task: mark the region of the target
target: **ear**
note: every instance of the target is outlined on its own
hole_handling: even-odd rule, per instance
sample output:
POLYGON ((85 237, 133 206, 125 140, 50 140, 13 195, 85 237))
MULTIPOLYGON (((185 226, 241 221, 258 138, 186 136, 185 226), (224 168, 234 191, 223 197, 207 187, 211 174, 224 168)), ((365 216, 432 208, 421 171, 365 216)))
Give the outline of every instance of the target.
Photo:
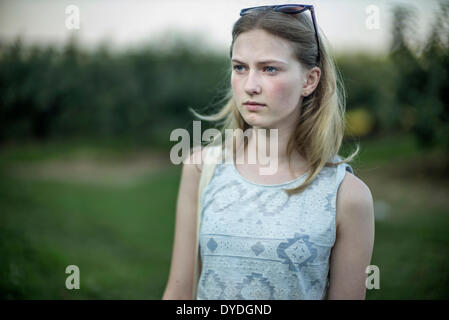
POLYGON ((302 96, 305 97, 310 95, 315 90, 318 85, 321 75, 321 71, 319 67, 314 67, 307 71, 305 75, 302 90, 302 96))

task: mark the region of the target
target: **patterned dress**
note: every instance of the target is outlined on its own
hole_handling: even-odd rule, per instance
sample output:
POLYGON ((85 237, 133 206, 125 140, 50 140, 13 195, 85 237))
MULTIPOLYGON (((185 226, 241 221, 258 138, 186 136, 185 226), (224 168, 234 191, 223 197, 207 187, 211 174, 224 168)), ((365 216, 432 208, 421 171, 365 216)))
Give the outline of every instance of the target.
MULTIPOLYGON (((220 300, 324 299, 328 285, 330 254, 336 238, 336 197, 337 191, 346 171, 354 172, 348 164, 341 164, 336 167, 324 167, 309 187, 300 194, 290 196, 281 189, 299 186, 305 180, 306 175, 285 183, 272 185, 256 184, 242 177, 233 163, 217 164, 213 177, 204 190, 201 199, 203 207, 199 239, 202 268, 198 285, 197 300, 209 299, 220 300)), ((336 156, 332 161, 336 162, 341 159, 336 156)))

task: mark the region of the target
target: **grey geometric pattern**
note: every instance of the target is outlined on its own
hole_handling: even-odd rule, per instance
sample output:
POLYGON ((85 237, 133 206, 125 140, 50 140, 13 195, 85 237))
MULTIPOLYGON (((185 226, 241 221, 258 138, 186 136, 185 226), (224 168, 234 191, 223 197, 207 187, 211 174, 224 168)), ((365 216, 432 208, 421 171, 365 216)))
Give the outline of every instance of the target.
POLYGON ((204 276, 200 281, 200 285, 203 287, 213 288, 213 291, 209 291, 208 294, 208 299, 212 299, 216 300, 225 298, 223 296, 224 291, 226 288, 225 282, 221 281, 220 278, 217 273, 213 270, 206 270, 208 271, 204 272, 204 276))
POLYGON ((325 208, 327 212, 331 213, 333 209, 332 202, 332 201, 334 197, 335 196, 331 193, 330 193, 326 195, 326 199, 327 203, 326 202, 325 208))
POLYGON ((277 251, 278 257, 284 260, 283 263, 289 265, 289 270, 294 271, 301 271, 301 268, 310 263, 314 261, 317 255, 317 250, 314 246, 309 240, 309 235, 301 235, 295 232, 295 236, 285 242, 280 243, 277 251))
POLYGON ((209 249, 209 250, 213 252, 217 247, 218 245, 216 241, 212 238, 211 237, 207 244, 207 246, 209 249))
POLYGON ((253 272, 244 279, 243 282, 237 284, 237 288, 239 292, 236 298, 240 300, 244 300, 251 299, 251 296, 255 295, 259 297, 264 300, 269 300, 273 299, 274 292, 275 290, 274 286, 270 284, 269 280, 260 273, 255 273, 253 272))
POLYGON ((266 249, 264 247, 260 242, 260 241, 258 242, 251 247, 252 250, 256 255, 257 256, 266 249))
POLYGON ((239 181, 233 180, 218 188, 212 193, 211 197, 218 200, 211 204, 213 207, 214 212, 222 212, 224 211, 236 203, 239 203, 240 199, 247 193, 247 190, 243 188, 243 186, 239 181), (220 194, 226 194, 226 197, 219 197, 220 194))
POLYGON ((335 242, 336 193, 345 173, 347 166, 343 164, 336 167, 325 167, 305 191, 289 197, 282 189, 297 187, 304 179, 274 186, 260 185, 246 181, 229 164, 218 164, 212 179, 202 195, 203 207, 203 218, 200 230, 200 247, 203 267, 198 286, 197 299, 322 299, 326 293, 329 271, 330 252, 335 242))
POLYGON ((280 193, 278 189, 274 191, 265 191, 259 199, 263 201, 257 201, 257 207, 260 212, 265 216, 273 216, 279 214, 281 210, 287 205, 290 199, 287 193, 283 192, 280 193))

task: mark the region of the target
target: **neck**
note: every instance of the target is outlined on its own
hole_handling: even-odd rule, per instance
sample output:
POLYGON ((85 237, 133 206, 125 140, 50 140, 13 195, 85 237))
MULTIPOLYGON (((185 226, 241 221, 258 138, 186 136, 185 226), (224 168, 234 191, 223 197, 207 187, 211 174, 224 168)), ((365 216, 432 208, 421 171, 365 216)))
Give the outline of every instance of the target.
POLYGON ((256 128, 253 126, 251 134, 248 140, 247 150, 255 150, 257 155, 261 154, 270 157, 277 157, 278 163, 288 162, 287 148, 287 144, 289 140, 292 133, 290 131, 278 129, 275 129, 277 132, 272 131, 273 129, 256 128))
POLYGON ((277 130, 277 136, 268 130, 261 129, 265 132, 266 139, 263 134, 258 133, 258 128, 252 128, 251 133, 248 138, 248 143, 246 147, 241 144, 236 146, 237 151, 234 155, 234 161, 237 162, 237 158, 244 163, 250 164, 254 164, 258 167, 266 167, 268 158, 268 166, 277 168, 280 166, 285 168, 288 167, 293 177, 297 177, 297 173, 304 173, 309 167, 306 160, 295 149, 289 158, 287 154, 287 145, 292 133, 285 130, 277 130), (249 153, 252 153, 253 158, 249 157, 249 153), (259 155, 264 158, 261 162, 259 155))

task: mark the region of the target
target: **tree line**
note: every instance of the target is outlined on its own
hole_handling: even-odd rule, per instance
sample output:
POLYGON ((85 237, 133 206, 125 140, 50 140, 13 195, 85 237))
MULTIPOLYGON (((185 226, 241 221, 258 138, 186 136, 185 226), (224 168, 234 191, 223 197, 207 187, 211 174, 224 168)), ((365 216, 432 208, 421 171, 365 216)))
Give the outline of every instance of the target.
MULTIPOLYGON (((180 127, 190 129, 194 118, 187 108, 205 113, 215 111, 230 84, 231 64, 225 51, 222 55, 196 50, 195 41, 184 40, 177 42, 167 50, 161 50, 155 45, 116 54, 104 46, 92 51, 82 50, 73 38, 62 48, 25 45, 21 38, 10 43, 0 42, 0 143, 11 141, 64 139, 78 137, 126 137, 151 143, 168 143, 169 131, 180 127)), ((393 14, 391 51, 385 56, 355 55, 339 55, 336 60, 347 92, 347 111, 362 109, 368 112, 374 124, 368 135, 385 134, 398 131, 408 131, 414 134, 422 146, 449 145, 449 97, 448 2, 440 2, 440 9, 435 14, 431 30, 425 39, 413 39, 415 17, 413 8, 400 6, 394 8, 393 14)))

